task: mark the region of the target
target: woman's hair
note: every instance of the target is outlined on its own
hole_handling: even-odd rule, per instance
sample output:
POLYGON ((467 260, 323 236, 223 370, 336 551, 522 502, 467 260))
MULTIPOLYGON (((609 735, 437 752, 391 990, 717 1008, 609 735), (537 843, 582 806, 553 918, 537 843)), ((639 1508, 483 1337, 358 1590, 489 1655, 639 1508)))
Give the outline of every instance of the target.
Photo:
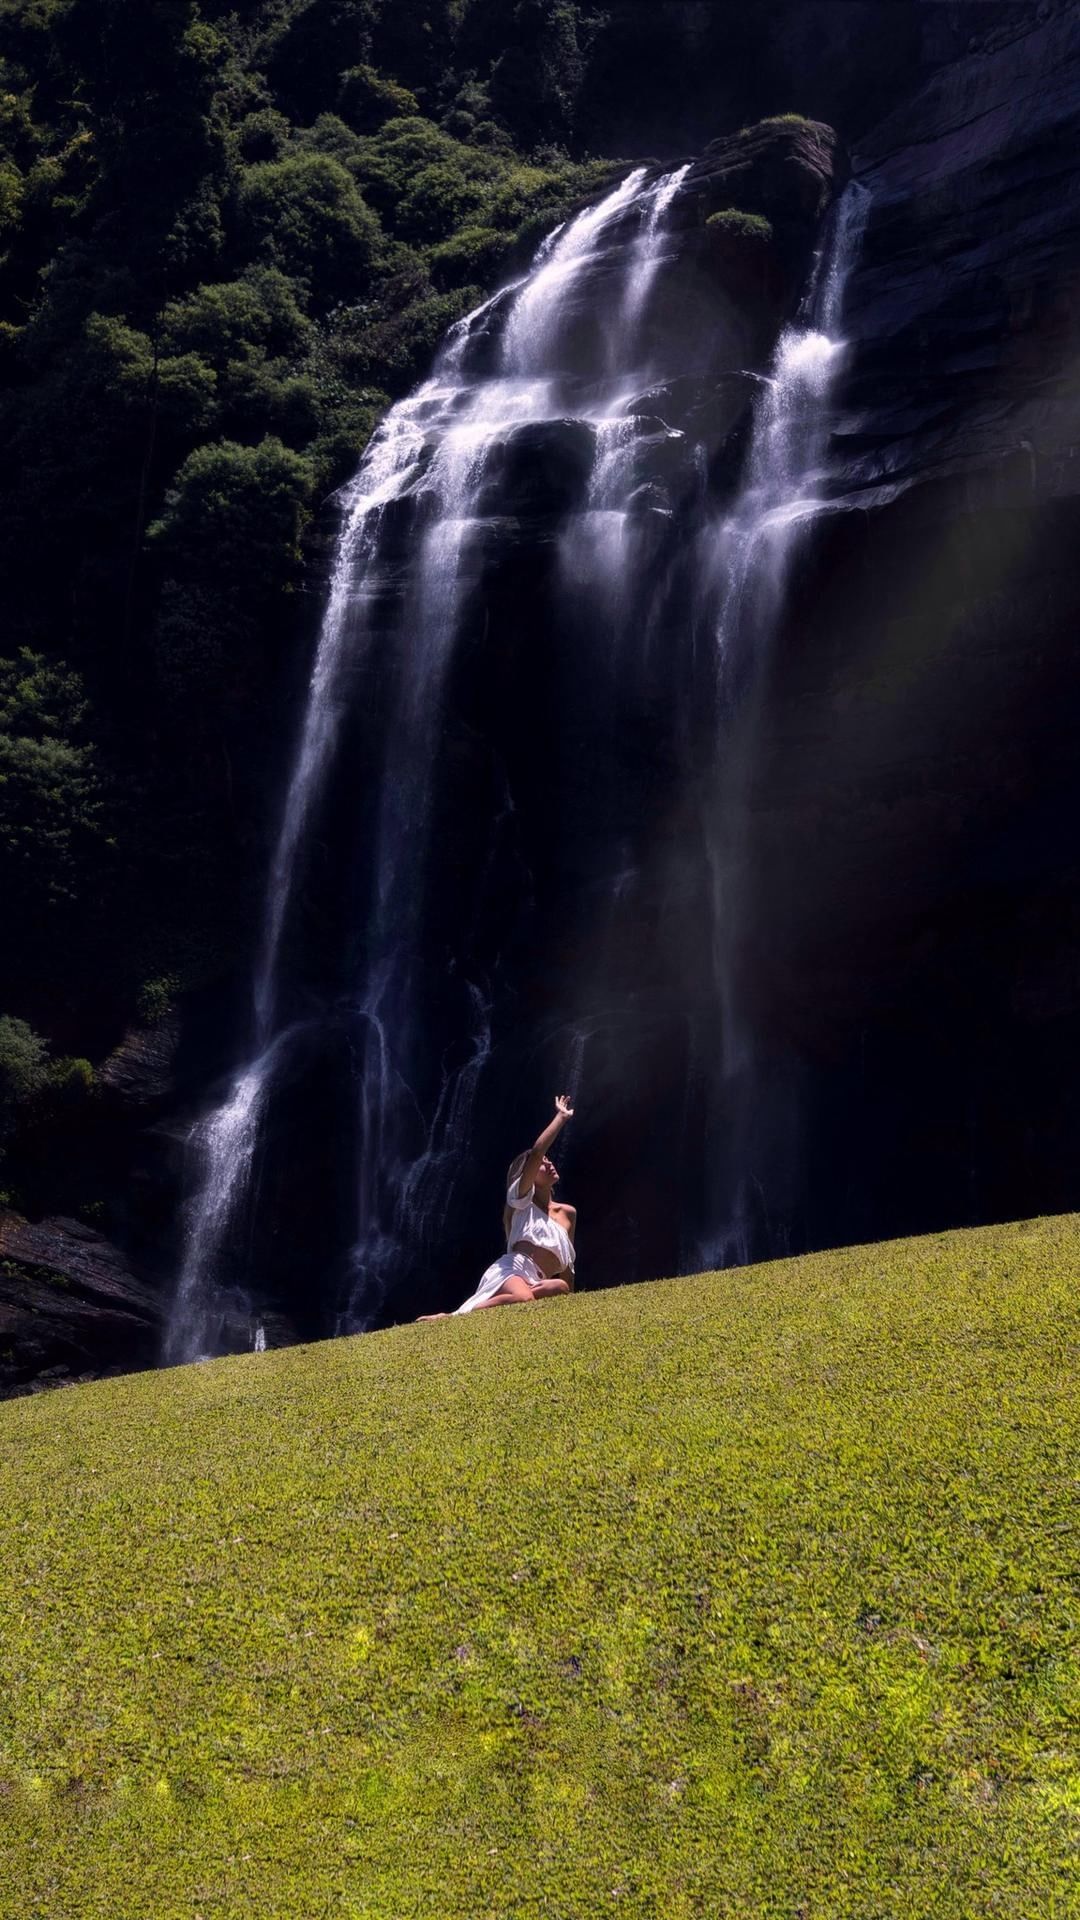
MULTIPOLYGON (((512 1186, 522 1170, 528 1157, 528 1151, 521 1153, 511 1162, 507 1172, 506 1184, 507 1190, 512 1186)), ((504 1204, 502 1216, 503 1224, 503 1238, 508 1239, 512 1218, 512 1211, 509 1205, 504 1204)))

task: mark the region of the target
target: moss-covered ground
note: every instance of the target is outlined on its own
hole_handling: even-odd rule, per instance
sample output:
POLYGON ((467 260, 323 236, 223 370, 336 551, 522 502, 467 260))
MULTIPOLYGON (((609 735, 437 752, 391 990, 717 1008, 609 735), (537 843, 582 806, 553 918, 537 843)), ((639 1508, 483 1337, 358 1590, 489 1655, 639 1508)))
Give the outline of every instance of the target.
POLYGON ((0 1407, 0 1912, 6 1920, 337 1920, 684 1920, 977 1920, 977 1916, 1063 1920, 1080 1912, 1080 1662, 1076 1342, 1080 1220, 1061 1219, 833 1253, 740 1272, 655 1284, 70 1390, 0 1407))

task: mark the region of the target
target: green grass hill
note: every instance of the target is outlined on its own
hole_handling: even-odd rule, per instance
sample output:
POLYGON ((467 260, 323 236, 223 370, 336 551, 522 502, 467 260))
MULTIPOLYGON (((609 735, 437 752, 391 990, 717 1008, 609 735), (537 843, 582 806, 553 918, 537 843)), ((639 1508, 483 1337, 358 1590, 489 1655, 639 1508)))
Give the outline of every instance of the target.
POLYGON ((1080 1570, 1076 1353, 1080 1218, 1063 1218, 808 1257, 55 1392, 0 1407, 0 1915, 7 1920, 788 1920, 1073 1920, 1080 1911, 1080 1570))

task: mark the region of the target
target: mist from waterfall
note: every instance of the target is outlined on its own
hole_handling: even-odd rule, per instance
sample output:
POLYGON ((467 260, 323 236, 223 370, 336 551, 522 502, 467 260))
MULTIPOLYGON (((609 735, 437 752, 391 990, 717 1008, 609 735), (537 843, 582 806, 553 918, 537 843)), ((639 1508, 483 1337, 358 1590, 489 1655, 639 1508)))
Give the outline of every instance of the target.
MULTIPOLYGON (((356 1095, 352 1241, 336 1280, 338 1332, 369 1327, 397 1283, 422 1270, 446 1232, 496 1045, 494 996, 499 950, 469 973, 454 962, 441 990, 454 996, 457 1042, 448 1054, 434 1038, 427 902, 447 849, 439 828, 445 714, 464 636, 506 522, 505 475, 516 447, 588 448, 578 499, 553 540, 553 577, 580 630, 587 628, 614 728, 622 690, 639 674, 670 587, 670 536, 682 518, 701 525, 699 576, 688 587, 696 614, 715 608, 720 726, 775 620, 798 527, 820 509, 817 486, 841 345, 836 332, 847 264, 857 244, 858 209, 849 192, 832 221, 803 317, 781 337, 769 379, 761 385, 745 478, 721 525, 710 533, 706 507, 707 440, 668 419, 660 396, 686 369, 664 364, 664 328, 653 323, 670 248, 670 223, 690 168, 657 176, 636 168, 607 196, 548 237, 527 276, 487 300, 449 332, 429 379, 388 413, 340 502, 341 522, 324 617, 271 865, 253 987, 249 1054, 216 1108, 193 1128, 189 1148, 196 1178, 164 1357, 174 1363, 248 1344, 260 1313, 250 1292, 250 1228, 259 1159, 277 1084, 297 1051, 329 1017, 349 1058, 356 1095), (329 1015, 286 1008, 284 956, 326 789, 365 674, 386 688, 380 768, 357 883, 356 955, 351 984, 329 1015)), ((604 884, 594 949, 598 985, 556 1032, 556 1050, 574 1092, 613 1045, 605 1003, 626 926, 639 907, 641 856, 628 829, 604 884)), ((722 1077, 728 1092, 748 1070, 731 983, 732 850, 719 833, 704 835, 714 883, 714 982, 728 1034, 722 1077)), ((715 1199, 718 1250, 738 1256, 727 1189, 715 1199)), ((489 860, 515 824, 509 792, 493 825, 489 860)), ((621 798, 613 788, 596 798, 618 818, 621 798)), ((728 1128, 736 1189, 746 1179, 728 1128)))

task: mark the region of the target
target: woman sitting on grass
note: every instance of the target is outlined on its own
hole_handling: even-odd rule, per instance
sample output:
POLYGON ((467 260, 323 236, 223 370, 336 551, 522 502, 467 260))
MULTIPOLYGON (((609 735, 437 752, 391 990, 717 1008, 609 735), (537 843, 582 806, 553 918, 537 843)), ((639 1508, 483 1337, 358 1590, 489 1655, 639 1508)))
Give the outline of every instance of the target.
MULTIPOLYGON (((503 1218, 508 1250, 485 1271, 475 1292, 455 1311, 458 1315, 485 1308, 522 1303, 572 1292, 576 1209, 552 1198, 559 1175, 547 1152, 574 1112, 566 1095, 557 1097, 555 1115, 527 1153, 519 1154, 508 1169, 508 1188, 503 1218)), ((453 1317, 444 1313, 420 1316, 424 1322, 453 1317)))

